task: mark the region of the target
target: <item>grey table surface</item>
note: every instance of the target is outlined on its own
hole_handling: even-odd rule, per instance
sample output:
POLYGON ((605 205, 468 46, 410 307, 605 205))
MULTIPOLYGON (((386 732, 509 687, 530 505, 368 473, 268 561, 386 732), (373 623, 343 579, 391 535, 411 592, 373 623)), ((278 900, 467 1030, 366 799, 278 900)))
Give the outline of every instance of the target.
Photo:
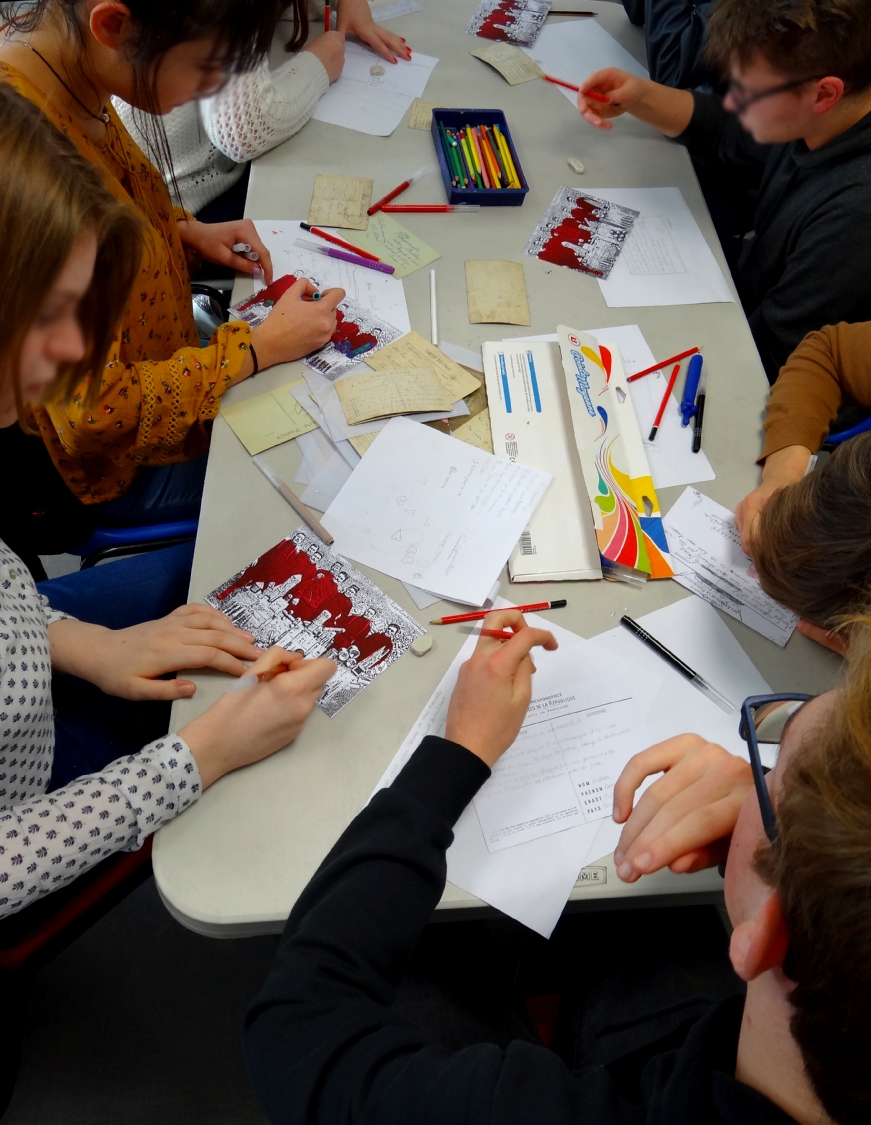
MULTIPOLYGON (((443 254, 436 264, 441 338, 469 348, 525 330, 468 323, 463 262, 469 257, 523 260, 532 317, 529 333, 553 332, 560 321, 579 328, 638 323, 655 355, 666 356, 703 342, 708 385, 704 446, 718 477, 702 486, 707 494, 731 509, 757 483, 761 425, 768 386, 740 303, 609 310, 593 279, 521 255, 528 236, 561 183, 595 187, 679 186, 725 275, 729 273, 686 151, 626 116, 607 134, 590 129, 558 90, 541 81, 509 87, 497 73, 468 53, 477 41, 463 32, 476 0, 424 0, 424 12, 391 20, 386 26, 407 38, 416 50, 439 58, 424 95, 427 100, 504 110, 531 188, 522 208, 486 208, 473 215, 409 215, 402 221, 443 254), (578 178, 565 163, 572 156, 582 159, 587 173, 578 178)), ((333 720, 316 710, 296 742, 270 759, 220 779, 187 813, 160 829, 154 843, 154 873, 163 902, 179 921, 200 933, 228 937, 277 931, 320 862, 365 801, 463 642, 464 636, 447 628, 436 632, 434 650, 425 658, 404 657, 333 720)), ((389 138, 372 137, 312 120, 293 138, 254 162, 246 207, 250 218, 305 219, 316 173, 339 173, 373 177, 376 199, 434 156, 430 133, 407 128, 408 114, 389 138)), ((268 484, 222 418, 214 426, 190 595, 196 601, 293 530, 300 520, 268 484)), ((568 596, 558 623, 588 638, 613 626, 616 610, 638 617, 688 595, 673 581, 650 583, 642 589, 602 582, 512 586, 503 573, 502 594, 526 601, 568 596)), ((569 907, 592 908, 716 900, 722 883, 715 871, 680 877, 664 871, 630 886, 618 882, 609 856, 580 874, 569 907)), ((833 684, 840 661, 796 633, 783 650, 733 619, 723 619, 774 689, 819 692, 833 684)), ((206 671, 193 675, 199 689, 193 699, 174 703, 173 730, 202 712, 222 692, 222 678, 206 671)), ((629 24, 621 7, 598 1, 599 22, 638 59, 644 61, 643 32, 629 24)), ((404 280, 412 327, 429 337, 428 270, 423 268, 404 280)), ((240 401, 300 377, 299 363, 269 369, 228 392, 227 401, 240 401)), ((424 623, 448 605, 418 611, 398 581, 362 567, 387 593, 424 623)), ((301 459, 295 441, 266 452, 268 461, 291 482, 301 459)), ((447 912, 480 913, 481 901, 448 883, 440 907, 447 912)), ((406 201, 442 201, 443 187, 434 173, 413 186, 406 201)), ((666 511, 683 489, 659 490, 666 511)), ((237 281, 236 296, 248 294, 250 281, 237 281)))

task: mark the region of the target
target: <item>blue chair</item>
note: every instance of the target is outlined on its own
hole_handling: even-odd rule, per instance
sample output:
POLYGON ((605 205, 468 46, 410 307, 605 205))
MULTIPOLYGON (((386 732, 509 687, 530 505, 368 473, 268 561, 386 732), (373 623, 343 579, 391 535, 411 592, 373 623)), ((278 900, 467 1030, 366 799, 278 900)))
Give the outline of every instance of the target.
POLYGON ((829 434, 822 447, 825 450, 833 448, 854 437, 871 430, 871 414, 869 416, 850 428, 833 434, 829 434))
POLYGON ((97 527, 90 537, 72 552, 81 556, 80 570, 88 569, 105 560, 178 545, 196 537, 198 525, 198 519, 190 519, 158 524, 123 528, 97 527))

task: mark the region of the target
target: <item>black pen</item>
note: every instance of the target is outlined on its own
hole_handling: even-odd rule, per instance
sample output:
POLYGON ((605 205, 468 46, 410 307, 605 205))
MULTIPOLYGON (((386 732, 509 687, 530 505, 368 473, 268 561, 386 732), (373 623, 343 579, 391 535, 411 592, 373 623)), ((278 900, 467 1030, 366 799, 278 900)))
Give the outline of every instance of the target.
POLYGON ((701 449, 702 430, 704 414, 706 393, 704 387, 699 390, 696 402, 697 411, 695 417, 692 446, 692 453, 698 453, 701 449))
POLYGON ((680 674, 727 713, 731 714, 736 710, 735 706, 706 680, 667 648, 634 620, 627 615, 623 615, 619 622, 644 644, 664 660, 680 674))

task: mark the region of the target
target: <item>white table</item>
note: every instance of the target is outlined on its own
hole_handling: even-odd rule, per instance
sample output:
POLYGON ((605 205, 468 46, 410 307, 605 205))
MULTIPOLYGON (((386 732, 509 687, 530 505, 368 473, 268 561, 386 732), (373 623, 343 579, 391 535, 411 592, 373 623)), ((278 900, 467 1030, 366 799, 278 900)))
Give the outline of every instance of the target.
MULTIPOLYGON (((189 811, 157 832, 153 857, 156 882, 167 908, 181 923, 203 934, 228 937, 280 931, 291 907, 329 849, 363 804, 462 643, 464 635, 444 628, 427 658, 404 657, 333 720, 316 710, 296 744, 260 764, 221 779, 189 811)), ((466 258, 520 258, 526 240, 560 183, 599 187, 679 186, 727 277, 728 272, 686 151, 626 117, 607 135, 589 129, 559 91, 541 81, 513 87, 467 52, 480 41, 463 34, 474 0, 424 0, 425 12, 389 21, 388 28, 406 36, 416 49, 440 58, 424 97, 505 110, 531 189, 522 208, 485 208, 476 215, 409 215, 402 220, 444 255, 437 263, 441 338, 468 347, 524 331, 468 323, 463 263, 466 258), (568 156, 580 157, 588 169, 581 180, 566 167, 568 156)), ((691 343, 703 342, 709 380, 704 445, 718 476, 703 489, 730 509, 756 484, 761 418, 769 389, 740 304, 608 310, 594 280, 532 259, 524 259, 533 322, 529 333, 553 332, 558 321, 582 328, 637 322, 657 356, 674 354, 691 343)), ((407 117, 390 138, 376 138, 312 121, 294 138, 255 162, 248 195, 248 216, 275 219, 306 218, 316 172, 373 176, 376 199, 434 156, 431 134, 407 128, 407 117)), ((191 587, 192 601, 203 596, 295 528, 300 521, 260 474, 222 418, 215 422, 191 587)), ((674 582, 651 583, 641 590, 605 582, 511 586, 503 575, 503 595, 529 601, 555 597, 570 599, 558 623, 588 638, 613 626, 615 610, 639 616, 687 595, 674 582)), ((718 900, 723 885, 716 871, 676 877, 665 871, 628 886, 617 881, 611 859, 591 865, 572 895, 572 903, 592 908, 718 900)), ((832 685, 839 661, 796 633, 784 650, 727 617, 725 621, 775 690, 821 691, 832 685)), ((174 730, 204 710, 220 693, 218 676, 196 673, 197 695, 173 705, 174 730)), ((620 6, 598 3, 601 24, 643 62, 643 33, 629 24, 620 6)), ((404 280, 412 326, 429 336, 428 269, 404 280)), ((298 363, 270 370, 228 392, 228 401, 238 401, 300 377, 298 363)), ((447 606, 418 611, 398 581, 366 570, 386 592, 424 623, 447 606)), ((448 884, 440 909, 473 914, 485 908, 478 899, 448 884)), ((266 456, 292 482, 301 457, 293 441, 266 456)), ((432 175, 410 189, 408 201, 439 201, 442 187, 432 175)), ((666 510, 682 489, 659 492, 666 510)))

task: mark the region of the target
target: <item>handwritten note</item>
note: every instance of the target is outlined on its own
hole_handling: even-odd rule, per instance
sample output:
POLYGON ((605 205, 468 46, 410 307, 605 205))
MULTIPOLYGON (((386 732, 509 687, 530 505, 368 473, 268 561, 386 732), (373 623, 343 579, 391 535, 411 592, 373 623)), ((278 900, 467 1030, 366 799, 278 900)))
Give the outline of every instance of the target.
POLYGON ((362 457, 364 456, 378 435, 377 431, 352 437, 349 440, 354 450, 362 457))
POLYGON ((733 513, 693 488, 687 488, 665 517, 664 524, 671 553, 680 565, 675 570, 675 580, 783 647, 792 634, 798 619, 796 615, 772 599, 762 590, 751 559, 743 552, 733 513))
POLYGON ((462 423, 452 430, 452 436, 489 453, 494 453, 492 440, 489 409, 485 408, 462 423))
POLYGON ((517 47, 505 42, 493 42, 492 44, 472 50, 470 54, 482 60, 499 72, 511 86, 542 77, 544 73, 535 61, 517 47))
POLYGON ((409 122, 409 128, 425 131, 429 131, 432 123, 432 113, 435 108, 454 108, 443 102, 430 102, 417 98, 412 104, 409 122))
POLYGON ((358 177, 318 174, 315 180, 308 222, 313 225, 366 230, 369 220, 366 212, 372 201, 373 180, 358 177))
POLYGON ((496 260, 466 260, 465 266, 469 319, 470 323, 501 323, 529 326, 531 320, 523 267, 519 262, 496 260))
POLYGON ((319 425, 303 408, 289 392, 289 387, 304 385, 304 379, 236 403, 230 404, 222 401, 221 414, 250 454, 254 455, 316 429, 319 425))
POLYGON ((550 474, 497 458, 405 418, 392 418, 378 436, 324 516, 324 524, 334 536, 338 552, 439 596, 481 606, 550 482, 550 474))
POLYGON ((338 381, 334 385, 348 424, 355 425, 387 416, 425 412, 443 409, 449 412, 453 405, 434 370, 430 368, 417 368, 393 372, 372 372, 338 381))
POLYGON ((375 254, 383 261, 395 267, 394 277, 400 279, 441 257, 440 253, 415 235, 391 216, 377 211, 369 220, 369 227, 364 231, 347 233, 346 240, 363 249, 375 254))
POLYGON ((370 368, 379 371, 404 370, 410 368, 430 367, 434 369, 453 402, 477 390, 481 384, 479 380, 465 369, 445 355, 440 349, 416 332, 412 331, 374 354, 367 356, 365 361, 370 368))

